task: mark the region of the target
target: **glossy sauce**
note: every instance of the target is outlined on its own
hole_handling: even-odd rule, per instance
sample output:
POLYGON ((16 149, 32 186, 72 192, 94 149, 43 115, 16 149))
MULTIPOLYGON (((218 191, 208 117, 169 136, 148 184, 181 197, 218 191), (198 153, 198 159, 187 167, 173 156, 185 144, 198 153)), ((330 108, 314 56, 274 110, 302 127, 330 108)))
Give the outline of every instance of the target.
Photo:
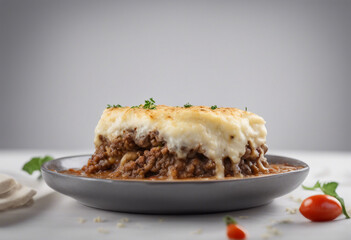
MULTIPOLYGON (((168 179, 164 177, 154 177, 139 179, 124 178, 110 177, 110 174, 114 171, 110 170, 111 171, 107 170, 106 171, 89 174, 88 174, 80 169, 67 169, 69 170, 61 171, 60 173, 77 176, 102 179, 123 180, 174 180, 178 181, 185 180, 193 180, 197 181, 206 180, 214 180, 218 179, 216 177, 210 178, 196 178, 174 179, 168 179)), ((249 175, 242 177, 244 178, 236 177, 226 177, 223 179, 240 179, 247 178, 260 177, 264 176, 277 174, 284 173, 297 170, 303 168, 303 166, 294 166, 286 164, 270 164, 269 169, 268 167, 269 172, 267 173, 260 173, 253 175, 249 175)))

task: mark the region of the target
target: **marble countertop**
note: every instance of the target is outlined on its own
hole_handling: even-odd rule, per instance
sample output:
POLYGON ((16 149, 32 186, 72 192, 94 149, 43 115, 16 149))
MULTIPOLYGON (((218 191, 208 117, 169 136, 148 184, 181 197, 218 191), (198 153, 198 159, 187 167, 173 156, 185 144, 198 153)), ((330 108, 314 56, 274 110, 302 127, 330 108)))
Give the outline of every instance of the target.
MULTIPOLYGON (((238 222, 248 230, 250 239, 320 239, 351 239, 351 220, 346 220, 342 215, 332 222, 318 223, 313 223, 303 217, 297 210, 300 204, 298 201, 316 193, 304 190, 300 187, 291 193, 277 199, 267 205, 245 210, 223 213, 196 215, 155 215, 133 214, 104 211, 84 206, 75 200, 54 191, 47 186, 43 180, 38 180, 36 176, 30 176, 21 170, 24 163, 34 156, 39 156, 48 154, 57 157, 88 153, 92 151, 77 151, 7 150, 0 150, 0 161, 2 165, 0 172, 14 177, 21 183, 37 190, 37 194, 34 198, 35 202, 32 206, 0 212, 0 239, 8 240, 39 239, 128 239, 165 239, 169 240, 190 239, 226 239, 225 226, 222 220, 225 215, 230 215, 236 218, 238 222), (94 218, 101 218, 102 222, 95 222, 94 218)), ((318 152, 296 151, 269 151, 270 154, 282 155, 299 159, 310 165, 310 172, 304 184, 313 185, 317 180, 326 181, 336 181, 340 183, 337 192, 344 198, 347 208, 351 209, 351 152, 318 152)))

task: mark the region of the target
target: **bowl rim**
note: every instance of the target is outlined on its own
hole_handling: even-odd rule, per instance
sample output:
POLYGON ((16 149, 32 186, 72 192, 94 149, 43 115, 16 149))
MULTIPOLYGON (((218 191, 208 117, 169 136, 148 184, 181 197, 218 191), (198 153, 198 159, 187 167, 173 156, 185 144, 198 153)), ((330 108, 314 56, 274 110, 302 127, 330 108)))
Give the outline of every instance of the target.
POLYGON ((112 183, 131 183, 162 184, 173 184, 192 183, 196 183, 200 184, 207 183, 233 182, 250 182, 260 180, 275 178, 289 175, 298 173, 307 172, 308 173, 310 169, 309 165, 302 161, 297 159, 278 155, 273 155, 268 154, 264 156, 266 157, 282 158, 296 163, 296 165, 303 166, 303 168, 283 173, 272 174, 253 177, 243 178, 234 178, 216 179, 212 179, 204 178, 197 180, 192 179, 190 180, 185 179, 177 180, 172 179, 168 180, 161 180, 139 179, 108 179, 96 178, 81 176, 71 175, 58 172, 54 169, 49 169, 49 166, 54 162, 58 162, 67 160, 71 160, 74 158, 86 157, 88 158, 92 156, 91 154, 83 154, 79 155, 75 155, 56 158, 50 161, 46 162, 41 166, 41 170, 45 180, 45 174, 52 175, 61 178, 66 178, 74 180, 91 181, 97 182, 112 183))

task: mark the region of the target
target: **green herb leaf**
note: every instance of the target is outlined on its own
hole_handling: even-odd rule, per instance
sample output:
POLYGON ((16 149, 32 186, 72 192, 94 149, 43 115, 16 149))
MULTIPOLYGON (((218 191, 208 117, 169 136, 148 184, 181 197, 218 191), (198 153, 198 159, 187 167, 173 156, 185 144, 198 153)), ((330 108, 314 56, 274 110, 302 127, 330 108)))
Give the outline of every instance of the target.
POLYGON ((324 194, 329 195, 336 198, 340 203, 341 204, 343 213, 346 217, 346 218, 350 218, 346 210, 345 204, 343 198, 340 197, 336 192, 336 188, 338 187, 338 183, 336 182, 331 182, 325 183, 321 185, 319 181, 317 181, 315 185, 312 187, 307 187, 302 185, 302 187, 306 190, 310 190, 321 189, 324 194))
POLYGON ((314 190, 320 188, 320 183, 318 180, 315 185, 312 187, 307 187, 303 185, 302 184, 303 189, 308 190, 314 190))
POLYGON ((144 109, 156 109, 156 107, 155 102, 153 98, 148 99, 150 100, 145 100, 145 104, 143 106, 144 109))
POLYGON ((139 108, 143 105, 139 104, 141 105, 132 106, 131 108, 139 108))
POLYGON ((193 106, 193 104, 192 106, 189 102, 185 104, 184 107, 185 108, 189 108, 193 106))
POLYGON ((234 220, 235 219, 230 216, 225 216, 224 219, 223 219, 227 226, 228 225, 232 224, 236 225, 238 223, 234 220))
POLYGON ((122 107, 120 104, 114 105, 107 104, 107 108, 106 106, 107 109, 112 108, 118 108, 122 107))
POLYGON ((338 187, 338 183, 336 182, 331 182, 323 184, 321 188, 323 192, 327 192, 332 194, 336 194, 336 188, 338 187))
POLYGON ((212 108, 210 109, 214 110, 218 108, 217 105, 214 105, 210 107, 212 108))
POLYGON ((246 106, 245 109, 246 112, 248 110, 246 106))
MULTIPOLYGON (((22 169, 23 170, 27 172, 28 174, 32 175, 33 172, 38 171, 40 172, 41 167, 44 163, 52 160, 54 158, 50 156, 45 156, 43 157, 35 157, 31 159, 26 163, 24 165, 22 169)), ((39 178, 41 177, 40 175, 39 178)))

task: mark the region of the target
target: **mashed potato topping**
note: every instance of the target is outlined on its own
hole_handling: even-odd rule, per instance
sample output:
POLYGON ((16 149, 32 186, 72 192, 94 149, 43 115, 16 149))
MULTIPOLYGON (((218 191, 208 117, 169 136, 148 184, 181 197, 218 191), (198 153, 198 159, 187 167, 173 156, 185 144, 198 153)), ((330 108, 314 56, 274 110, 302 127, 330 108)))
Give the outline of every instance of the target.
POLYGON ((157 131, 167 144, 169 150, 175 152, 179 158, 185 158, 190 150, 200 148, 204 155, 210 159, 213 159, 216 165, 216 174, 218 178, 224 178, 224 173, 223 158, 229 157, 234 164, 238 164, 241 158, 245 153, 247 144, 250 144, 253 150, 265 144, 267 132, 264 119, 257 115, 246 111, 234 108, 219 108, 212 110, 211 108, 203 106, 193 106, 188 108, 159 105, 155 109, 151 109, 123 107, 110 108, 105 110, 95 130, 95 146, 97 147, 101 144, 100 135, 110 140, 112 140, 121 135, 127 130, 135 130, 137 137, 142 137, 153 131, 157 131))

